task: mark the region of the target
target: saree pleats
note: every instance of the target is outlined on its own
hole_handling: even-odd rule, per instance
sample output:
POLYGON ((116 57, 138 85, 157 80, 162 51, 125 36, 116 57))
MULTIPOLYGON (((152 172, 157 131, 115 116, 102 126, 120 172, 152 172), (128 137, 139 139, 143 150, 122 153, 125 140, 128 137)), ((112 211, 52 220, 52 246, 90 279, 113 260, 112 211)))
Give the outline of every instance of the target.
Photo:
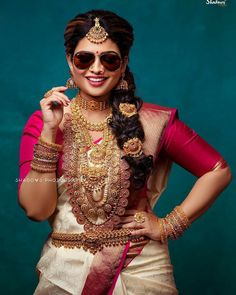
POLYGON ((156 295, 174 295, 178 294, 175 284, 173 273, 173 267, 170 261, 170 259, 167 245, 163 245, 156 241, 150 241, 143 249, 141 253, 136 257, 132 261, 127 268, 123 269, 117 282, 113 295, 137 295, 141 294, 156 295))

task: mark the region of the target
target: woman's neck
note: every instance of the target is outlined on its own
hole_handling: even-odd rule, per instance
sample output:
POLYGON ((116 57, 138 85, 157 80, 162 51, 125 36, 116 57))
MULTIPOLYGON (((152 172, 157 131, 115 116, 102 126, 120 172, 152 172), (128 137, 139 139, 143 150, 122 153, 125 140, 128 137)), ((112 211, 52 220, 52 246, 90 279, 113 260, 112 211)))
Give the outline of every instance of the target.
POLYGON ((76 99, 76 101, 78 104, 82 112, 86 119, 92 122, 98 122, 103 120, 111 113, 111 109, 109 105, 108 99, 110 94, 109 94, 105 96, 98 96, 94 97, 85 93, 81 91, 77 94, 76 99))
POLYGON ((110 95, 110 93, 106 94, 107 95, 97 96, 93 96, 86 93, 82 91, 79 92, 79 93, 81 97, 85 100, 89 101, 102 102, 108 102, 110 95))

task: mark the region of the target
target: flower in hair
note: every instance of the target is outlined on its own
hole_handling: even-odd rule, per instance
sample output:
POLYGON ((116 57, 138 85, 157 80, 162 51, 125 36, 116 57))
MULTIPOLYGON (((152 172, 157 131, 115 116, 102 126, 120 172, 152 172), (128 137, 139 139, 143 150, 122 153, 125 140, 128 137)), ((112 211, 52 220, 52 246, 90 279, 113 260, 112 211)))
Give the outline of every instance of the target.
POLYGON ((139 138, 135 137, 134 137, 125 142, 123 146, 123 149, 126 154, 135 157, 139 157, 142 153, 142 142, 139 138))
POLYGON ((119 109, 122 114, 127 117, 130 117, 137 114, 137 109, 135 105, 134 104, 126 103, 120 103, 119 105, 119 109))

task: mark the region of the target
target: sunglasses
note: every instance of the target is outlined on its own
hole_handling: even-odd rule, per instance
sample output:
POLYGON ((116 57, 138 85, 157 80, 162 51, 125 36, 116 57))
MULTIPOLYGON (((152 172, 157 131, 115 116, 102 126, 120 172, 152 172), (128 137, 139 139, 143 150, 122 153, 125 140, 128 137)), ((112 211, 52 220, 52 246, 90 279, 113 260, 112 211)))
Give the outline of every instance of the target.
MULTIPOLYGON (((120 56, 116 53, 112 51, 110 52, 105 52, 100 54, 99 56, 101 64, 109 71, 115 71, 119 69, 121 65, 122 61, 120 56)), ((79 69, 82 70, 89 68, 94 62, 95 60, 95 54, 91 52, 81 51, 75 54, 73 58, 74 65, 79 69)))

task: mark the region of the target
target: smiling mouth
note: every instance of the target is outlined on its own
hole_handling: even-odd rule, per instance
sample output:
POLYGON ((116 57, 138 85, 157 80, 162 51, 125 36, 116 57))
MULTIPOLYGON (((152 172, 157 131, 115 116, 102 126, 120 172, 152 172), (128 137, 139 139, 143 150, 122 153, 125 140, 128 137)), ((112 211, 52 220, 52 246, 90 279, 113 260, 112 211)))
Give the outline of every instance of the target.
POLYGON ((95 78, 91 77, 86 77, 86 80, 87 78, 89 84, 93 87, 99 87, 103 85, 108 78, 106 77, 95 77, 97 78, 93 77, 95 78))
POLYGON ((86 79, 87 79, 92 82, 101 82, 107 80, 105 79, 109 79, 105 77, 99 78, 86 77, 86 79))

